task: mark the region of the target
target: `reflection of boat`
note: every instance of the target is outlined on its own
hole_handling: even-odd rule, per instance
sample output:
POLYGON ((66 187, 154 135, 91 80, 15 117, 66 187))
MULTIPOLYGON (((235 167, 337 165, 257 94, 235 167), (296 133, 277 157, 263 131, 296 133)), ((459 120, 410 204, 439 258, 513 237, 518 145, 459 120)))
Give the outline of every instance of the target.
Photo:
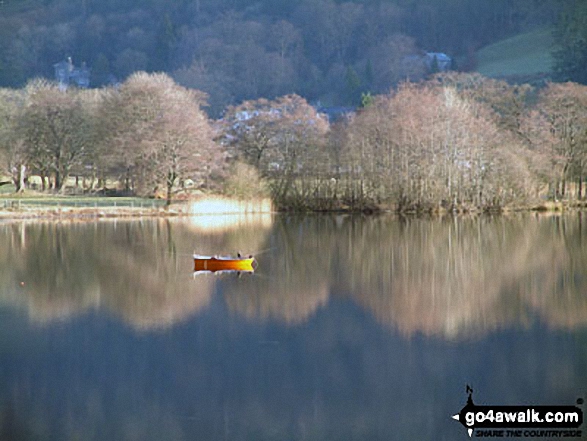
POLYGON ((242 270, 218 270, 216 271, 206 270, 193 271, 193 279, 196 279, 196 277, 216 277, 227 276, 231 275, 236 276, 239 280, 243 274, 248 275, 254 275, 254 271, 252 270, 240 271, 242 270))
POLYGON ((255 259, 252 255, 246 258, 220 257, 201 256, 193 254, 195 267, 193 271, 210 271, 212 272, 228 270, 237 271, 246 271, 253 272, 255 259))

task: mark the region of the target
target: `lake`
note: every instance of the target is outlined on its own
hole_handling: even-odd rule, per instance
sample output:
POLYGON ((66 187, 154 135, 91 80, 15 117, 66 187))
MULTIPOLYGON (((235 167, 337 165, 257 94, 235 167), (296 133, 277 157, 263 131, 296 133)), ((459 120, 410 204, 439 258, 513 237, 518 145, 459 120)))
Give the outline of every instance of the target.
POLYGON ((587 396, 587 220, 581 212, 559 216, 526 215, 412 219, 389 216, 224 216, 169 220, 9 223, 0 224, 0 440, 468 440, 464 427, 450 418, 466 404, 465 385, 472 385, 476 404, 572 404, 587 396), (256 254, 259 265, 255 274, 194 274, 191 254, 234 254, 238 251, 256 254))

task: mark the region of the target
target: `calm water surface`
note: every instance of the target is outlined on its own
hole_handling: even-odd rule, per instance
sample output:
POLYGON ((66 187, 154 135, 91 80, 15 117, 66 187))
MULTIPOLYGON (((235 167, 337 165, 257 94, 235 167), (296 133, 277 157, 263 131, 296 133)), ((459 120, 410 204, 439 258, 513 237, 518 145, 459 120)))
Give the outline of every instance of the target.
POLYGON ((224 217, 169 221, 0 224, 0 440, 468 440, 464 428, 449 417, 465 405, 465 384, 473 384, 477 404, 574 404, 577 398, 587 396, 587 219, 575 214, 558 217, 533 216, 405 220, 390 217, 311 216, 307 217, 224 217), (204 254, 257 253, 260 267, 254 275, 194 275, 191 252, 204 254))

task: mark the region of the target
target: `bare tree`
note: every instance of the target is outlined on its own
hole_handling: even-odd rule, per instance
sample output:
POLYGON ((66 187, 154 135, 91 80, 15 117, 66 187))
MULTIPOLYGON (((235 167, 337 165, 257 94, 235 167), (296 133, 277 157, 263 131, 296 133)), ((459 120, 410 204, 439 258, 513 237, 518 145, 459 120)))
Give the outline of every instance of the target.
POLYGON ((552 83, 540 92, 537 105, 527 114, 524 125, 524 133, 533 149, 549 157, 551 172, 551 191, 555 197, 566 197, 569 181, 575 181, 577 186, 577 194, 580 199, 584 196, 583 186, 587 172, 587 110, 587 87, 574 83, 556 84, 552 83))
POLYGON ((268 46, 274 51, 278 53, 279 57, 283 60, 291 56, 299 56, 302 48, 302 37, 300 31, 287 21, 281 20, 270 27, 268 31, 268 46))
POLYGON ((499 206, 514 199, 525 197, 533 179, 526 168, 527 153, 522 144, 507 132, 499 129, 491 110, 479 102, 462 98, 455 88, 447 86, 439 87, 432 83, 417 85, 406 83, 397 92, 377 99, 374 104, 364 110, 350 124, 345 153, 352 183, 360 182, 360 198, 377 202, 387 200, 394 203, 398 209, 431 209, 439 205, 452 209, 473 205, 478 207, 499 206))
POLYGON ((534 88, 528 84, 510 84, 505 81, 485 77, 477 73, 446 72, 437 74, 433 80, 440 85, 451 87, 457 90, 460 96, 468 100, 473 100, 489 106, 493 110, 493 114, 500 129, 508 130, 519 136, 521 120, 527 110, 529 101, 532 99, 534 88))
POLYGON ((112 91, 105 101, 101 113, 105 119, 118 153, 120 161, 126 169, 126 187, 142 194, 154 194, 161 188, 165 188, 168 205, 170 203, 174 186, 181 180, 191 178, 203 185, 207 181, 212 169, 222 163, 222 151, 212 140, 212 131, 205 113, 201 110, 205 97, 201 92, 190 90, 176 84, 171 78, 164 74, 149 74, 141 72, 132 75, 118 90, 112 91))
POLYGON ((422 60, 414 40, 407 36, 401 34, 397 34, 383 40, 371 48, 368 55, 373 64, 374 82, 375 90, 384 91, 404 80, 417 81, 424 77, 426 70, 425 65, 422 60))
POLYGON ((302 98, 296 95, 287 95, 272 101, 263 99, 245 102, 238 106, 229 108, 221 124, 225 144, 229 144, 233 155, 256 167, 264 177, 269 177, 274 200, 281 201, 288 199, 290 191, 300 197, 307 192, 307 188, 300 194, 294 184, 299 177, 301 182, 307 182, 310 177, 315 178, 320 176, 321 172, 327 168, 325 143, 329 125, 326 117, 320 114, 302 98))
POLYGON ((10 175, 15 186, 16 192, 23 192, 25 189, 25 185, 27 174, 27 155, 24 141, 18 128, 19 120, 24 104, 24 93, 20 90, 4 89, 0 89, 0 155, 2 158, 2 169, 10 175))
POLYGON ((21 120, 21 128, 33 166, 38 170, 42 178, 49 175, 54 176, 54 189, 60 192, 65 184, 73 167, 80 164, 89 147, 90 119, 84 106, 81 92, 70 87, 67 91, 60 90, 56 85, 42 80, 38 80, 29 84, 26 89, 26 101, 21 120))
POLYGON ((221 116, 227 105, 234 100, 229 89, 226 85, 231 81, 220 73, 212 73, 195 60, 189 67, 176 70, 173 74, 174 80, 179 84, 185 87, 200 90, 209 95, 207 110, 210 115, 214 118, 221 116))

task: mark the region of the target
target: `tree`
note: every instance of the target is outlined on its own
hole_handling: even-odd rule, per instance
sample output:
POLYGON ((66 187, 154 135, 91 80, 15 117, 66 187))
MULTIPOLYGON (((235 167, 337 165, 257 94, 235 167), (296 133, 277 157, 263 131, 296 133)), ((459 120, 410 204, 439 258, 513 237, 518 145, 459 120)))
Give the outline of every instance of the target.
POLYGON ((57 85, 39 79, 29 84, 26 89, 26 102, 24 107, 20 124, 23 135, 32 164, 43 180, 51 174, 54 178, 54 189, 60 192, 65 184, 73 167, 80 164, 91 146, 89 140, 91 121, 83 102, 83 92, 70 87, 65 91, 60 90, 57 85))
POLYGON ((560 14, 553 33, 557 49, 553 53, 555 60, 555 70, 558 81, 572 81, 584 84, 587 84, 587 73, 585 66, 587 63, 587 3, 577 0, 570 0, 563 9, 560 14))
POLYGON ((364 78, 365 76, 365 85, 368 90, 372 88, 374 80, 374 76, 373 67, 372 63, 370 59, 368 59, 366 65, 364 78))
POLYGON ((155 55, 152 61, 152 68, 159 70, 168 70, 170 67, 171 56, 177 44, 178 37, 176 28, 168 12, 166 12, 161 20, 158 31, 156 35, 154 51, 155 55))
POLYGON ((361 85, 361 81, 358 75, 354 69, 348 65, 345 77, 346 88, 347 102, 352 105, 357 105, 360 101, 361 85))
POLYGON ((127 48, 118 55, 114 63, 117 73, 120 77, 124 78, 136 71, 141 71, 147 68, 148 60, 147 55, 143 52, 128 48, 127 48))
POLYGON ((374 98, 369 91, 366 93, 362 93, 361 96, 361 107, 364 108, 369 106, 373 104, 374 102, 374 98))
POLYGON ((407 79, 412 81, 416 81, 424 77, 426 68, 420 57, 417 55, 418 51, 415 42, 412 38, 400 34, 396 34, 380 42, 376 45, 372 46, 369 52, 369 59, 373 61, 373 82, 374 90, 378 92, 386 91, 390 88, 407 79))
POLYGON ((477 207, 500 206, 509 201, 526 197, 533 188, 533 179, 526 166, 527 153, 521 144, 507 132, 499 130, 492 112, 488 107, 476 101, 463 99, 455 88, 427 82, 420 85, 403 84, 397 92, 377 98, 373 104, 362 110, 350 124, 345 147, 343 167, 350 171, 348 175, 354 200, 376 202, 388 200, 401 209, 431 209, 438 205, 451 209, 472 205, 477 207))
POLYGON ((574 83, 552 83, 540 92, 538 102, 534 109, 527 114, 524 126, 524 132, 531 146, 536 150, 549 157, 554 180, 550 180, 552 193, 556 197, 564 197, 567 192, 567 184, 571 179, 577 183, 579 197, 583 197, 583 185, 587 171, 587 87, 574 83))
POLYGON ((176 82, 182 86, 203 91, 209 96, 207 110, 209 114, 212 118, 217 118, 221 116, 228 105, 234 100, 229 89, 231 80, 219 74, 215 74, 208 71, 196 61, 190 67, 179 69, 173 73, 173 77, 176 82))
POLYGON ((269 28, 268 44, 270 49, 278 53, 279 57, 283 60, 291 56, 299 56, 302 44, 302 38, 300 32, 292 24, 285 20, 281 20, 273 25, 269 28))
POLYGON ((107 120, 106 124, 112 136, 111 140, 119 154, 119 159, 126 169, 126 187, 142 194, 154 194, 161 188, 165 188, 167 203, 171 202, 173 188, 180 181, 190 178, 202 184, 207 181, 212 170, 222 164, 222 152, 212 140, 212 131, 205 113, 201 110, 205 97, 201 92, 190 90, 176 84, 171 78, 164 74, 149 74, 141 72, 134 74, 105 100, 101 113, 107 120))
POLYGON ((434 75, 440 72, 440 69, 437 56, 436 53, 433 57, 432 62, 430 68, 430 74, 434 75))
POLYGON ((109 82, 109 78, 112 74, 109 60, 103 53, 99 53, 95 59, 92 68, 92 85, 103 86, 109 82))
POLYGON ((221 122, 224 142, 230 145, 233 156, 256 167, 263 177, 269 178, 273 198, 278 202, 288 199, 291 190, 296 198, 309 189, 306 187, 300 189, 294 186, 297 177, 304 183, 304 177, 318 177, 323 170, 328 168, 328 162, 324 160, 326 153, 324 145, 329 127, 328 121, 302 98, 296 95, 287 95, 272 101, 264 99, 245 102, 238 106, 229 108, 225 116, 221 122))
POLYGON ((448 72, 435 75, 433 82, 454 88, 464 100, 472 100, 490 107, 493 112, 493 116, 499 127, 515 134, 519 134, 521 119, 527 110, 528 104, 533 97, 534 88, 527 84, 510 84, 504 81, 485 77, 477 73, 471 74, 467 73, 448 72))
POLYGON ((21 136, 18 128, 19 120, 24 104, 24 94, 22 91, 9 89, 0 89, 0 156, 2 159, 2 169, 10 175, 15 186, 16 192, 21 192, 25 190, 26 174, 28 161, 24 141, 21 136))

